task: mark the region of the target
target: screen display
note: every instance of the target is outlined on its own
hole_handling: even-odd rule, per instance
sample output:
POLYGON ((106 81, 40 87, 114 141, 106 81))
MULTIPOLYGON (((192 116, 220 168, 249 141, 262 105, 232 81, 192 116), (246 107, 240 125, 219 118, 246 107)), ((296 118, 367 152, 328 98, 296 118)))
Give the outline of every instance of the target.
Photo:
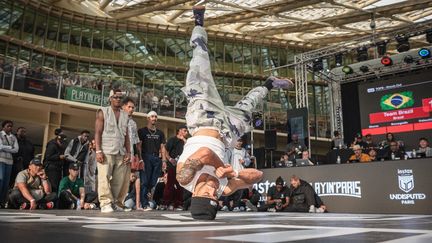
POLYGON ((406 76, 393 77, 360 84, 358 90, 359 94, 362 134, 383 135, 389 132, 397 134, 400 139, 417 140, 421 137, 426 137, 430 138, 432 127, 432 71, 428 70, 421 73, 405 75, 406 76))

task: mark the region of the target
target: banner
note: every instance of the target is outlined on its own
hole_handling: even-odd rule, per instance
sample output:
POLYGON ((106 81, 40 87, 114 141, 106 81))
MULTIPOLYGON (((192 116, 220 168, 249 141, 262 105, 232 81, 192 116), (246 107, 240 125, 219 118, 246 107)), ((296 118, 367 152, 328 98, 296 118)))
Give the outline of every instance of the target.
POLYGON ((330 212, 335 213, 393 213, 416 214, 432 214, 432 180, 430 173, 432 170, 432 158, 426 158, 424 159, 416 159, 392 161, 348 164, 340 165, 327 165, 284 168, 266 169, 262 170, 264 173, 263 180, 253 186, 262 194, 264 200, 265 200, 268 189, 275 184, 276 177, 281 176, 285 182, 289 187, 291 175, 297 175, 302 179, 310 183, 317 193, 322 199, 330 212))
POLYGON ((103 92, 97 90, 84 88, 80 87, 74 87, 66 87, 66 94, 65 99, 68 100, 73 101, 90 104, 96 105, 100 106, 101 104, 102 99, 103 99, 102 106, 106 106, 109 105, 108 101, 108 97, 109 93, 107 92, 105 93, 103 97, 102 97, 101 93, 103 92))

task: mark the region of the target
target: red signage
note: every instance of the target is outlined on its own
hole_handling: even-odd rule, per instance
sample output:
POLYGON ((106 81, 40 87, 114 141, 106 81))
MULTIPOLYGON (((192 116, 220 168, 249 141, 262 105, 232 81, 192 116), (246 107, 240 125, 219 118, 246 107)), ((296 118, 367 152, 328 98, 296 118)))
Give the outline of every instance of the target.
POLYGON ((428 99, 423 99, 422 102, 424 112, 431 112, 432 110, 432 98, 426 98, 428 99))
POLYGON ((415 108, 410 108, 391 111, 387 111, 383 112, 373 113, 369 115, 370 120, 370 124, 374 124, 388 122, 393 122, 402 121, 410 119, 421 118, 425 118, 430 116, 429 113, 424 111, 424 107, 413 107, 415 108))

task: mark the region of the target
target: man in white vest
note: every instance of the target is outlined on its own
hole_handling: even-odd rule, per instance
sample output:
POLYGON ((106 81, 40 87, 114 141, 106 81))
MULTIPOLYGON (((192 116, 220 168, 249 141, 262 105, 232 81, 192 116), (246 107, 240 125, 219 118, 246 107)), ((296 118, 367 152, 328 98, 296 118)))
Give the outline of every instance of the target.
POLYGON ((111 91, 109 96, 110 106, 98 109, 96 116, 95 128, 96 156, 98 172, 98 194, 102 213, 107 213, 115 211, 123 211, 123 204, 127 191, 122 190, 124 184, 129 181, 128 173, 130 172, 130 142, 128 132, 128 115, 125 111, 121 110, 123 94, 119 88, 111 91))

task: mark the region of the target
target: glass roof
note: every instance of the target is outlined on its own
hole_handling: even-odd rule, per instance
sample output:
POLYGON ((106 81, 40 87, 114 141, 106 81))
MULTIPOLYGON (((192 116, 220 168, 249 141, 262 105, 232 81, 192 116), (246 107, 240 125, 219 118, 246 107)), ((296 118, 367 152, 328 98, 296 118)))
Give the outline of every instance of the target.
POLYGON ((203 4, 207 7, 205 25, 210 30, 235 34, 244 34, 257 38, 278 39, 309 46, 320 45, 329 45, 349 40, 365 34, 372 33, 370 25, 372 15, 375 20, 377 32, 395 29, 399 26, 420 22, 432 19, 432 0, 328 0, 324 1, 316 0, 205 0, 198 1, 193 0, 60 0, 53 4, 70 8, 82 12, 84 8, 86 13, 106 17, 131 20, 184 28, 191 27, 193 23, 191 9, 193 5, 203 4))

